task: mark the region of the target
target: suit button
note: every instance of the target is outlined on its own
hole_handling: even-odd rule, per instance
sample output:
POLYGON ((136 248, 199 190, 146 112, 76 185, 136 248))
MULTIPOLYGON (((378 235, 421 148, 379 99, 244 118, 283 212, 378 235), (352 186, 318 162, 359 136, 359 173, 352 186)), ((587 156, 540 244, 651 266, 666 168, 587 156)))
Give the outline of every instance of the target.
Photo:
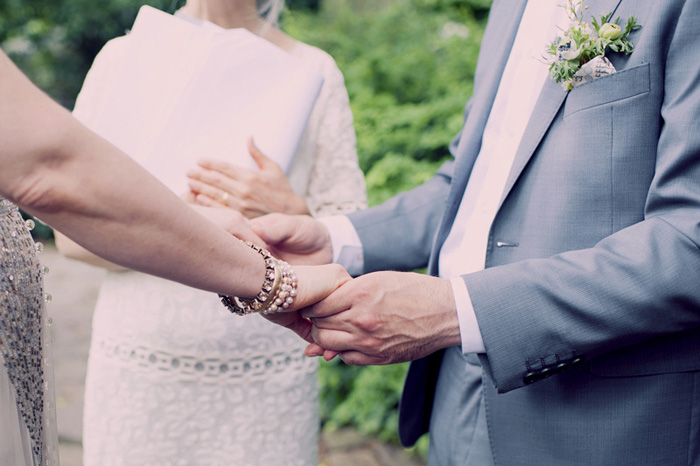
POLYGON ((538 374, 533 372, 530 372, 525 375, 523 380, 525 384, 529 385, 533 383, 538 380, 538 374))
POLYGON ((551 377, 553 374, 554 376, 554 371, 550 368, 545 368, 541 370, 539 376, 543 379, 551 377))
POLYGON ((569 367, 570 367, 568 363, 559 363, 555 368, 555 372, 557 373, 561 373, 569 369, 569 367))
POLYGON ((584 361, 583 357, 577 357, 571 361, 571 366, 574 367, 580 366, 584 361))

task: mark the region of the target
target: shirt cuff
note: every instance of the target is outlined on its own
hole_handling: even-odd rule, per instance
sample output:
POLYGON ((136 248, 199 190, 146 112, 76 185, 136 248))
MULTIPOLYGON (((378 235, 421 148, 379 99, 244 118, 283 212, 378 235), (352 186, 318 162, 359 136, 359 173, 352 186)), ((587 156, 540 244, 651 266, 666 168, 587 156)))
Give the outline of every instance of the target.
POLYGON ((459 276, 450 279, 455 302, 460 330, 463 354, 474 353, 484 353, 485 351, 483 340, 470 296, 464 280, 459 276))
POLYGON ((324 217, 316 219, 326 226, 330 236, 333 253, 333 262, 342 265, 348 272, 352 276, 357 276, 362 274, 364 265, 363 250, 361 241, 352 223, 347 216, 341 215, 324 217))

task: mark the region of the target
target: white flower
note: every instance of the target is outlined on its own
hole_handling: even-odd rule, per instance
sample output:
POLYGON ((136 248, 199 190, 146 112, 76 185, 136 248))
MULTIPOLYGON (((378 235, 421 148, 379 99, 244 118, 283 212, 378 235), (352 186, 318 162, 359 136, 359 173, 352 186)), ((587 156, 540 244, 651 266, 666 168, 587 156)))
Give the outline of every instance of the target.
POLYGON ((593 34, 593 30, 590 24, 588 23, 582 23, 582 25, 581 32, 586 35, 590 36, 593 34))
POLYGON ((570 42, 560 44, 558 47, 558 60, 573 60, 578 58, 582 52, 583 46, 578 46, 578 48, 573 48, 576 44, 572 41, 568 41, 570 42))
POLYGON ((621 34, 621 28, 619 25, 612 23, 605 23, 600 27, 599 32, 599 37, 604 39, 615 40, 619 38, 621 34))

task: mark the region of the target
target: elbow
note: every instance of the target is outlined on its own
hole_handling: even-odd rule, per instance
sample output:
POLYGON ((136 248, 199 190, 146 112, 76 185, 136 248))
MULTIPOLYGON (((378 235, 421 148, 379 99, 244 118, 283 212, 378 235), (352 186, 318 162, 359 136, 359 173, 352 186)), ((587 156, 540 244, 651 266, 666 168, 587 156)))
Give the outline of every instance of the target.
POLYGON ((45 168, 41 168, 36 170, 25 179, 20 181, 14 190, 7 196, 20 207, 29 213, 40 218, 45 215, 51 215, 64 210, 66 206, 70 205, 69 201, 70 183, 64 182, 63 177, 49 169, 45 168))

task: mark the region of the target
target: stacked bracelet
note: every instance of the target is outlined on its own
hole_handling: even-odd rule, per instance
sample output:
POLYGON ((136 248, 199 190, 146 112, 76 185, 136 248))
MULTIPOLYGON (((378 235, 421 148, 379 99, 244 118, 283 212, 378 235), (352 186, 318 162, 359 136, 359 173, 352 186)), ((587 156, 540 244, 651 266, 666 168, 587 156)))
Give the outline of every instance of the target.
POLYGON ((276 259, 265 249, 247 240, 246 244, 261 255, 265 261, 265 278, 260 292, 253 298, 247 299, 234 296, 219 295, 223 304, 233 313, 240 315, 245 315, 255 313, 271 314, 289 308, 292 304, 297 292, 297 278, 291 266, 284 261, 276 259))

